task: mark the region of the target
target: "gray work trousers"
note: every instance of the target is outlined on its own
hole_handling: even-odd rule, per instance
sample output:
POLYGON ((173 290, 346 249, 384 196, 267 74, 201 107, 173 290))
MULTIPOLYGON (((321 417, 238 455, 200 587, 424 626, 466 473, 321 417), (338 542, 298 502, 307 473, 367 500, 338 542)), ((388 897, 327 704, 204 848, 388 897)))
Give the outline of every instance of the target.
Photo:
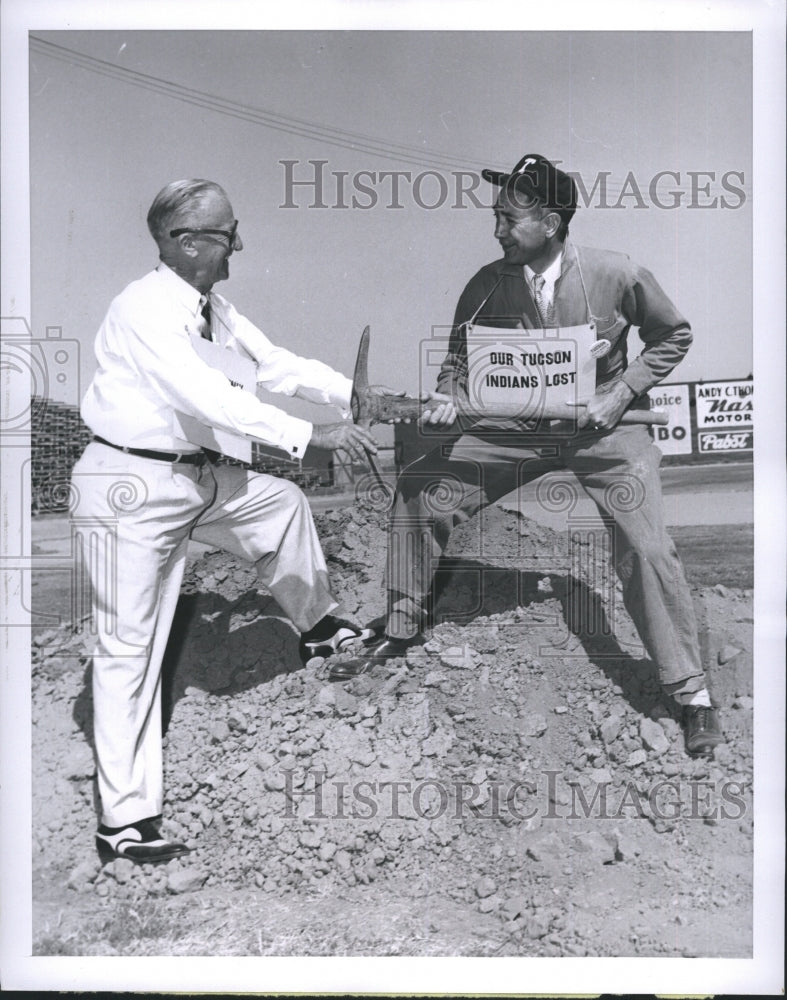
POLYGON ((661 456, 643 425, 622 425, 607 433, 587 432, 551 439, 539 436, 537 445, 524 431, 505 435, 475 431, 462 435, 452 444, 440 446, 406 468, 399 477, 390 524, 387 576, 389 595, 389 630, 396 635, 393 607, 401 596, 420 607, 429 591, 435 569, 453 528, 496 500, 552 470, 570 469, 608 523, 614 522, 613 552, 616 572, 622 583, 624 604, 636 626, 646 650, 658 668, 663 686, 703 676, 694 609, 681 561, 665 528, 659 470, 661 456))

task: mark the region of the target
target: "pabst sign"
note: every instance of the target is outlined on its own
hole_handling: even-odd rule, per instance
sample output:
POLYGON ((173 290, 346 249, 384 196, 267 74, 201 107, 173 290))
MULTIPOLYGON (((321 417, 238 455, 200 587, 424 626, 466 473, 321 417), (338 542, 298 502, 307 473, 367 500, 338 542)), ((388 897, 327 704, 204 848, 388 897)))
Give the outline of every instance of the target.
POLYGON ((751 380, 696 384, 695 388, 697 429, 752 427, 754 418, 753 403, 753 384, 751 380))
POLYGON ((699 451, 703 453, 722 451, 738 451, 751 450, 753 446, 753 431, 729 432, 723 433, 701 432, 698 435, 699 451))

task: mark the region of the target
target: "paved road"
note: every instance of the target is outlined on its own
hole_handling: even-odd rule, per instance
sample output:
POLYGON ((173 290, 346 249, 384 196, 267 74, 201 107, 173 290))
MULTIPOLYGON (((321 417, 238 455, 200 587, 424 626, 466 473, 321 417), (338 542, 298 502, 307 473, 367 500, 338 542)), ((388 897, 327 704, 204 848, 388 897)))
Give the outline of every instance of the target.
MULTIPOLYGON (((753 523, 753 473, 751 463, 726 463, 722 465, 674 466, 662 469, 665 512, 667 525, 749 524, 753 523)), ((35 553, 66 555, 70 548, 70 531, 67 518, 63 515, 47 515, 32 519, 32 539, 35 553)), ((527 515, 552 528, 559 529, 566 527, 565 514, 549 512, 536 498, 536 486, 531 485, 501 501, 501 505, 509 509, 520 507, 527 515)), ((353 501, 353 493, 310 497, 312 508, 318 512, 343 506, 353 501)), ((592 518, 596 515, 595 506, 582 495, 572 513, 577 516, 592 518)), ((196 543, 192 543, 193 555, 200 553, 196 543)))
MULTIPOLYGON (((668 526, 753 524, 753 468, 751 462, 719 465, 675 466, 662 468, 662 480, 665 519, 668 526)), ((521 509, 526 515, 555 530, 565 529, 566 515, 564 511, 551 511, 538 497, 546 497, 549 478, 558 478, 563 481, 572 474, 562 473, 555 477, 545 476, 539 486, 529 485, 500 503, 505 509, 521 509)), ((601 523, 594 504, 579 489, 580 498, 571 512, 571 516, 601 523)))
MULTIPOLYGON (((670 467, 663 470, 665 509, 668 526, 752 524, 752 467, 747 462, 717 466, 670 467)), ((73 563, 69 522, 65 515, 46 515, 32 519, 33 562, 31 578, 32 604, 37 613, 33 623, 40 627, 54 627, 71 619, 70 599, 73 563)), ((522 497, 509 496, 501 504, 510 508, 520 506, 528 516, 556 530, 566 530, 566 513, 550 513, 537 501, 534 486, 522 490, 522 497)), ((312 497, 312 506, 318 511, 352 504, 353 494, 312 497)), ((572 512, 573 517, 582 518, 583 527, 589 527, 598 516, 591 502, 582 498, 572 512)), ((188 562, 198 559, 208 547, 192 541, 189 547, 188 562)))

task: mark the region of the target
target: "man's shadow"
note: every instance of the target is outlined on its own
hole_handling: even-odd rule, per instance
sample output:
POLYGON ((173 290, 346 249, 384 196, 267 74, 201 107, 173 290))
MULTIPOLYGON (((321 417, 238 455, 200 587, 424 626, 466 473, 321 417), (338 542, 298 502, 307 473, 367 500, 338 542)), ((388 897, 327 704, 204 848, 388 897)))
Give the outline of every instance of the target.
MULTIPOLYGON (((558 601, 561 621, 554 621, 552 632, 566 630, 565 638, 552 647, 559 657, 564 649, 567 656, 579 645, 589 660, 604 672, 610 681, 621 688, 623 697, 636 711, 647 714, 659 698, 661 690, 655 666, 646 656, 638 641, 634 645, 637 656, 621 645, 607 609, 611 608, 614 617, 620 597, 616 594, 605 602, 601 594, 570 574, 550 574, 546 588, 543 573, 498 567, 472 560, 443 557, 435 574, 433 588, 427 602, 431 624, 449 622, 467 626, 477 619, 518 609, 548 610, 542 606, 551 601, 558 601)), ((539 627, 549 626, 550 612, 540 617, 539 627)))
MULTIPOLYGON (((298 634, 284 616, 273 599, 253 590, 230 602, 216 593, 180 594, 162 665, 162 732, 166 733, 176 705, 190 687, 219 696, 228 696, 267 683, 280 674, 287 674, 299 668, 298 634)), ((88 659, 81 689, 74 702, 73 717, 95 753, 92 719, 92 663, 88 659)))
MULTIPOLYGON (((165 734, 177 704, 190 687, 220 696, 238 694, 301 668, 297 633, 273 600, 252 589, 233 602, 213 593, 182 594, 178 602, 162 667, 162 721, 165 734)), ((638 711, 646 714, 658 699, 659 687, 655 669, 650 660, 633 656, 619 644, 601 596, 582 581, 568 575, 550 574, 548 590, 543 587, 543 574, 464 559, 442 557, 428 601, 431 623, 451 622, 469 626, 479 618, 520 609, 538 609, 550 600, 560 603, 563 630, 576 639, 586 656, 622 689, 622 696, 638 711)), ((73 717, 93 747, 92 718, 91 667, 88 662, 81 691, 74 704, 73 717)), ((554 648, 559 657, 561 645, 554 648)))

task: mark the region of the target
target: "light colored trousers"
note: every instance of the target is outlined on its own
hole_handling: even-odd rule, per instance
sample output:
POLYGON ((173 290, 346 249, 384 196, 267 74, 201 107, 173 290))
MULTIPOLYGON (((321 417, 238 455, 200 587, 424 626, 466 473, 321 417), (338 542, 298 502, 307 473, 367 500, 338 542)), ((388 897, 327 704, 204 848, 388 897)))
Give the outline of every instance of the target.
MULTIPOLYGON (((397 635, 397 600, 402 607, 422 605, 452 529, 489 504, 549 471, 568 468, 608 523, 612 526, 614 564, 623 588, 624 605, 634 621, 647 652, 657 666, 663 686, 697 678, 688 688, 703 687, 704 677, 692 599, 675 546, 665 530, 659 468, 661 454, 642 425, 624 425, 607 434, 580 433, 572 437, 541 437, 535 446, 533 436, 523 432, 467 433, 452 443, 440 446, 409 466, 400 474, 391 518, 387 578, 389 593, 389 634, 397 635)), ((555 499, 561 500, 560 492, 572 487, 562 483, 555 499)))
POLYGON ((161 668, 183 576, 189 536, 256 563, 257 574, 299 631, 306 631, 338 606, 329 589, 328 573, 307 500, 295 483, 232 466, 174 464, 132 456, 93 441, 73 469, 72 531, 85 562, 93 593, 93 621, 98 634, 93 659, 94 730, 103 823, 116 827, 161 814, 163 802, 161 706, 161 668))

